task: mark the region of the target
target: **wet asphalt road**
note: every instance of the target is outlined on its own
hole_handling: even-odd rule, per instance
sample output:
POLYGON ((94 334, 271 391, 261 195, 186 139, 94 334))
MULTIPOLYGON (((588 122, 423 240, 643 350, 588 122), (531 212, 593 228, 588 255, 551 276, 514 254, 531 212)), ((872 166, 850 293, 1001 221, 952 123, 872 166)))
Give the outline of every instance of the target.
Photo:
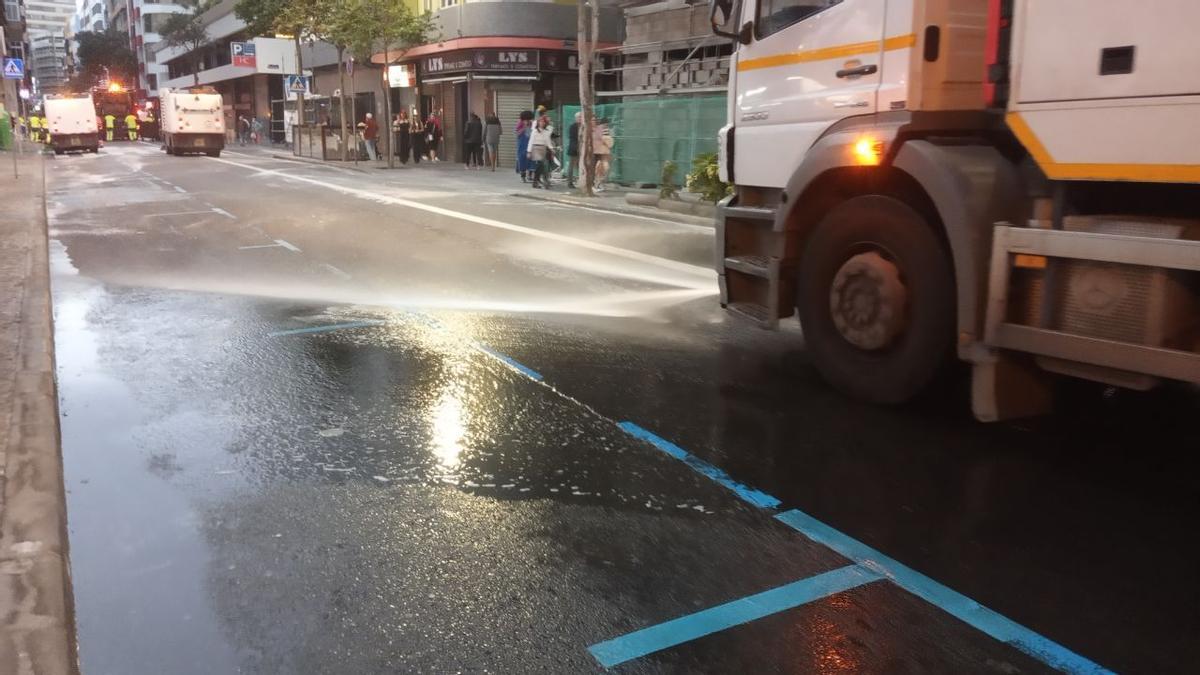
POLYGON ((1176 387, 1142 395, 1066 386, 1055 417, 989 426, 974 423, 953 387, 905 410, 861 406, 826 389, 807 362, 798 330, 768 334, 729 322, 716 305, 709 230, 530 201, 451 167, 408 168, 399 180, 227 151, 220 159, 167 157, 148 145, 117 145, 96 156, 55 158, 47 163, 56 327, 72 565, 82 666, 86 674, 189 673, 597 672, 608 647, 628 651, 615 672, 1028 673, 1092 664, 1123 672, 1193 672, 1200 659, 1200 551, 1194 524, 1199 508, 1197 392, 1176 387), (1032 655, 958 619, 895 571, 906 565, 1063 648, 1032 655), (740 598, 830 573, 858 580, 748 617, 740 598), (646 639, 683 642, 639 657, 630 633, 733 601, 732 608, 697 637, 676 622, 646 639), (876 551, 846 558, 774 516, 802 511, 876 551), (641 428, 691 453, 691 465, 673 457, 641 428), (726 486, 702 474, 713 465, 729 474, 726 486), (882 553, 886 580, 868 576, 882 553))

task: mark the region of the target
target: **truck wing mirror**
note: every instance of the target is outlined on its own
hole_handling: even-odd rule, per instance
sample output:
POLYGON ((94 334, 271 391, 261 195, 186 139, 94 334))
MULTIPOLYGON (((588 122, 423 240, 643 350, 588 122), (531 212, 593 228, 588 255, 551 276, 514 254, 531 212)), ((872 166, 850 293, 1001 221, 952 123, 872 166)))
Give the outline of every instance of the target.
POLYGON ((737 14, 738 0, 710 0, 710 23, 713 34, 748 45, 752 35, 752 23, 747 23, 736 33, 724 29, 737 14))

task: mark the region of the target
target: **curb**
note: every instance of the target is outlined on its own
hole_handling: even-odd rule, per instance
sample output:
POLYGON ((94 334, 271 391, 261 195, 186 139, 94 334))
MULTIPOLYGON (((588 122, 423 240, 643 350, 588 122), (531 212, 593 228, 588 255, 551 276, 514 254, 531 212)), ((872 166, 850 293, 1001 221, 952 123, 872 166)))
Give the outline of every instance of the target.
POLYGON ((594 203, 584 198, 573 198, 565 195, 547 194, 543 192, 535 193, 513 192, 510 196, 557 203, 573 206, 583 207, 626 215, 632 215, 676 222, 682 224, 703 226, 715 229, 714 221, 708 218, 662 210, 655 207, 641 207, 626 205, 613 205, 600 202, 594 203))
POLYGON ((370 173, 368 170, 356 167, 351 163, 344 165, 340 162, 334 163, 323 160, 318 160, 310 158, 300 157, 278 153, 272 153, 271 157, 277 159, 291 161, 319 166, 330 166, 363 173, 370 173))
POLYGON ((26 270, 27 285, 21 305, 15 386, 3 477, 4 502, 0 516, 0 606, 3 610, 3 621, 0 625, 0 672, 18 675, 75 675, 79 672, 71 585, 65 493, 57 397, 52 306, 48 257, 48 223, 45 199, 45 162, 39 158, 37 187, 33 197, 41 202, 35 211, 38 224, 32 235, 26 270))

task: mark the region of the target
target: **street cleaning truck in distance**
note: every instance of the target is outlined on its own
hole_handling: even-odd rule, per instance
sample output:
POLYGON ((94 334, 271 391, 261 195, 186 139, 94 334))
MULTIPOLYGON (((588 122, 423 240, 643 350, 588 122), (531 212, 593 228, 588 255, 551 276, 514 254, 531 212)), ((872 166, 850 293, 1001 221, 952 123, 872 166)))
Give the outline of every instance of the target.
POLYGON ((225 142, 225 126, 222 97, 214 88, 202 86, 175 90, 165 89, 160 92, 160 119, 163 148, 171 155, 180 155, 190 153, 201 153, 218 158, 225 142))
POLYGON ((1055 379, 1066 376, 1139 391, 1170 382, 1200 384, 1200 93, 1195 28, 1200 25, 1200 1, 1172 0, 1138 4, 1084 0, 710 0, 713 31, 733 42, 727 124, 718 135, 720 173, 735 191, 718 206, 716 258, 722 304, 734 315, 768 328, 798 314, 807 351, 826 381, 854 397, 885 404, 907 401, 932 382, 953 357, 971 366, 973 412, 982 421, 1042 413, 1052 408, 1055 379))
POLYGON ((94 103, 90 94, 75 95, 71 94, 57 95, 46 96, 43 105, 45 118, 50 138, 48 143, 58 155, 71 150, 86 152, 98 152, 99 140, 94 103))

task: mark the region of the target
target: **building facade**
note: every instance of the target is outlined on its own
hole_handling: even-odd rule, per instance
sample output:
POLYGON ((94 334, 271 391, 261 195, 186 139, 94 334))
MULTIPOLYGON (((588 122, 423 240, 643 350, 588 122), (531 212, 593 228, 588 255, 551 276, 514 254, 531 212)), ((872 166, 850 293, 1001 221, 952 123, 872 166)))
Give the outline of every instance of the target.
MULTIPOLYGON (((445 138, 442 156, 457 161, 463 157, 462 130, 471 112, 483 117, 495 113, 501 120, 507 139, 500 147, 500 160, 508 165, 515 161, 515 141, 511 135, 520 113, 543 105, 550 109, 579 102, 578 64, 576 54, 578 12, 577 3, 522 1, 478 2, 454 2, 450 0, 423 0, 422 9, 435 10, 443 40, 410 49, 389 69, 396 74, 412 73, 410 78, 393 77, 393 102, 424 115, 435 112, 441 117, 445 138)), ((617 7, 602 7, 599 25, 599 46, 610 47, 620 44, 624 31, 623 16, 617 7)), ((383 54, 376 54, 373 61, 383 63, 383 54)))
POLYGON ((692 3, 681 0, 668 0, 625 9, 625 39, 622 45, 612 51, 621 54, 620 65, 613 70, 621 74, 618 88, 598 93, 603 98, 662 95, 725 93, 733 47, 728 40, 714 37, 711 32, 708 4, 701 2, 692 3))
MULTIPOLYGON (((157 62, 157 46, 162 40, 160 29, 170 15, 192 11, 189 6, 149 0, 129 0, 129 28, 130 44, 136 56, 139 67, 138 81, 135 86, 140 90, 141 97, 158 97, 159 82, 169 78, 169 70, 166 64, 157 62)), ((96 2, 101 0, 90 0, 96 2)))
MULTIPOLYGON (((3 10, 0 14, 0 36, 4 45, 0 51, 5 56, 27 59, 28 49, 25 22, 26 11, 23 0, 4 0, 3 10)), ((28 85, 29 73, 26 69, 26 80, 4 79, 0 81, 0 95, 4 109, 13 114, 21 114, 25 111, 20 96, 20 90, 28 85)))
POLYGON ((30 32, 30 67, 36 91, 43 93, 54 90, 66 84, 69 77, 67 68, 68 54, 66 32, 64 28, 56 32, 30 32))
POLYGON ((202 15, 201 20, 211 41, 209 45, 194 53, 158 42, 147 47, 144 38, 141 46, 147 53, 147 64, 154 64, 159 74, 155 82, 157 92, 164 88, 183 88, 199 84, 212 86, 223 96, 227 131, 232 137, 237 127, 236 120, 241 115, 262 120, 269 131, 272 140, 283 141, 286 133, 285 112, 294 106, 294 96, 289 96, 285 90, 285 77, 299 73, 293 40, 254 36, 247 33, 245 24, 234 15, 234 1, 227 0, 217 4, 202 15), (254 53, 253 59, 243 56, 235 64, 232 53, 235 42, 242 54, 254 53))
POLYGON ((105 0, 83 0, 75 12, 73 27, 76 33, 81 32, 103 32, 108 27, 105 0))

